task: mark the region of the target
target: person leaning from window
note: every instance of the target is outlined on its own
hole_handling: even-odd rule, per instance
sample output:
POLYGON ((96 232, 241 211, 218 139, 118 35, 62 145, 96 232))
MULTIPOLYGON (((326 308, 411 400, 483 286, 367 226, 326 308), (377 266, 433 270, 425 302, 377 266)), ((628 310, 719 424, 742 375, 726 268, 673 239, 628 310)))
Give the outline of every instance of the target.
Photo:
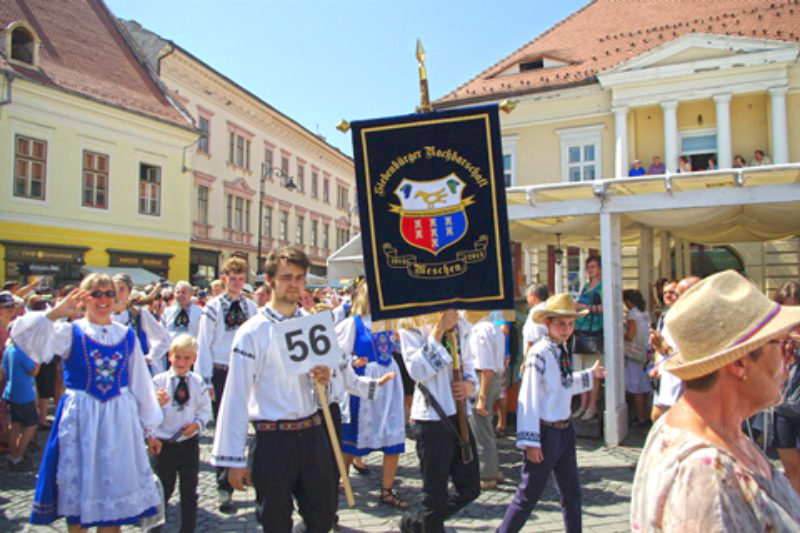
MULTIPOLYGON (((602 273, 600 256, 591 256, 586 259, 585 266, 589 281, 583 288, 576 304, 578 310, 588 310, 590 314, 576 319, 575 332, 586 332, 599 336, 598 342, 602 343, 603 320, 602 289, 602 273)), ((571 417, 589 420, 596 416, 600 389, 600 378, 593 381, 592 391, 581 393, 581 403, 579 409, 571 417)), ((578 353, 581 369, 590 369, 596 361, 601 361, 603 357, 601 344, 597 353, 578 353)))
POLYGON ((633 484, 629 528, 635 532, 797 531, 800 512, 800 497, 786 478, 742 431, 742 422, 759 411, 781 401, 781 389, 787 378, 794 343, 789 334, 790 329, 800 324, 800 307, 783 306, 771 301, 738 272, 728 270, 701 280, 680 297, 667 316, 666 325, 676 345, 677 354, 665 363, 665 368, 684 381, 684 395, 651 429, 639 460, 633 484))
MULTIPOLYGON (((778 455, 783 465, 786 475, 796 491, 800 492, 800 447, 798 439, 800 435, 800 366, 797 361, 797 351, 794 352, 789 372, 789 378, 783 389, 783 402, 775 407, 774 440, 778 455)), ((793 281, 785 283, 776 293, 774 299, 777 303, 783 306, 800 306, 800 283, 793 281)), ((792 332, 795 340, 800 339, 800 330, 796 329, 792 332)))

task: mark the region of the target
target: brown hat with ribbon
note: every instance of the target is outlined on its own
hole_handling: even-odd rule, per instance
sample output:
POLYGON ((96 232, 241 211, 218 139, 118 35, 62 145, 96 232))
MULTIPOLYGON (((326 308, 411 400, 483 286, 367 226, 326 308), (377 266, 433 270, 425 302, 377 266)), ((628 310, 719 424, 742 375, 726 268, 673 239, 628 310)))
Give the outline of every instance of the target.
POLYGON ((534 312, 533 321, 538 324, 544 323, 545 319, 551 317, 560 317, 575 318, 584 316, 588 314, 588 310, 576 311, 576 304, 572 297, 567 293, 560 293, 549 297, 546 301, 544 308, 534 312))
POLYGON ((677 348, 677 354, 665 362, 664 369, 686 381, 707 375, 755 350, 800 322, 800 306, 782 306, 770 300, 750 282, 736 271, 728 270, 710 276, 699 282, 684 293, 668 312, 665 325, 677 348))

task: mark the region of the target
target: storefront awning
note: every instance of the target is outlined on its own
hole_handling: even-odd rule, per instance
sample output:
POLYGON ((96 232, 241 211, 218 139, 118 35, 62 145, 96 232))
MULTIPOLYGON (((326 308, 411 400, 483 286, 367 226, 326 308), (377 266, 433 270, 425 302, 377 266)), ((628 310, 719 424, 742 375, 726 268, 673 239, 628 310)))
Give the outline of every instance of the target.
POLYGON ((160 280, 159 276, 143 268, 127 267, 86 266, 82 266, 81 270, 84 274, 95 273, 103 273, 112 276, 116 274, 125 274, 130 275, 133 281, 134 285, 142 287, 160 280))

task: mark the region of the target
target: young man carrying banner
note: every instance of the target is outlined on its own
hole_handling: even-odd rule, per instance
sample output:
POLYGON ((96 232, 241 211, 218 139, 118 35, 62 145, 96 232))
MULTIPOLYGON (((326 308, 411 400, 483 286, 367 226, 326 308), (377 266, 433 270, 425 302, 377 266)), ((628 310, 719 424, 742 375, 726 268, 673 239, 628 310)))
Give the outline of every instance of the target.
POLYGON ((228 467, 230 484, 237 490, 245 490, 245 486, 253 484, 256 491, 256 515, 265 532, 288 533, 292 528, 292 495, 296 498, 307 532, 328 532, 334 526, 335 504, 333 490, 334 468, 330 456, 330 445, 318 411, 320 406, 314 391, 313 379, 326 386, 330 379, 330 368, 316 365, 310 373, 291 378, 286 376, 282 360, 287 356, 278 352, 278 340, 272 338, 273 327, 277 322, 302 316, 297 305, 304 289, 306 273, 310 263, 304 252, 288 247, 275 249, 266 260, 266 278, 272 289, 273 299, 239 329, 233 342, 225 394, 221 404, 212 455, 212 465, 228 467), (256 437, 250 453, 249 469, 245 451, 248 421, 256 428, 256 437))
POLYGON ((464 463, 457 430, 456 402, 474 396, 477 390, 477 381, 474 370, 474 358, 468 341, 470 330, 469 322, 459 319, 456 310, 445 310, 435 326, 426 326, 416 329, 400 329, 399 333, 405 364, 412 379, 418 382, 413 399, 411 417, 420 427, 417 449, 423 481, 423 496, 422 509, 417 513, 406 512, 400 523, 401 532, 444 532, 444 520, 476 498, 480 492, 480 478, 475 441, 470 431, 468 445, 472 451, 472 460, 464 463), (449 343, 455 337, 456 349, 463 371, 463 381, 453 380, 453 363, 449 343), (447 418, 443 421, 432 401, 437 403, 447 418), (448 478, 453 480, 454 491, 448 495, 448 478), (427 400, 420 385, 430 394, 432 402, 427 400))

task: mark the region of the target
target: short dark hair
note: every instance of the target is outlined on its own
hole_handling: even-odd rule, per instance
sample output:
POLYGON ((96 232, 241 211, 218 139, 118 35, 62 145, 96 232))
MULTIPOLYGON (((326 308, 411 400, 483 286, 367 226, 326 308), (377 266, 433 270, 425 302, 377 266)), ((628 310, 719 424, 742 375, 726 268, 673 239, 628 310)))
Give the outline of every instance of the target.
POLYGON ((587 265, 591 262, 595 262, 598 267, 598 268, 602 268, 601 256, 599 255, 591 255, 586 259, 585 264, 588 264, 587 265))
POLYGON ((274 277, 279 263, 281 261, 298 266, 307 272, 310 266, 310 262, 306 254, 301 250, 288 246, 273 250, 268 256, 265 263, 265 273, 270 279, 274 277))
POLYGON ((538 299, 542 302, 546 301, 549 297, 549 289, 547 285, 543 283, 534 283, 529 286, 527 290, 527 294, 535 294, 538 299))
POLYGON ((646 303, 640 291, 632 289, 628 289, 623 291, 623 301, 626 300, 630 301, 631 303, 641 311, 646 311, 646 303))

